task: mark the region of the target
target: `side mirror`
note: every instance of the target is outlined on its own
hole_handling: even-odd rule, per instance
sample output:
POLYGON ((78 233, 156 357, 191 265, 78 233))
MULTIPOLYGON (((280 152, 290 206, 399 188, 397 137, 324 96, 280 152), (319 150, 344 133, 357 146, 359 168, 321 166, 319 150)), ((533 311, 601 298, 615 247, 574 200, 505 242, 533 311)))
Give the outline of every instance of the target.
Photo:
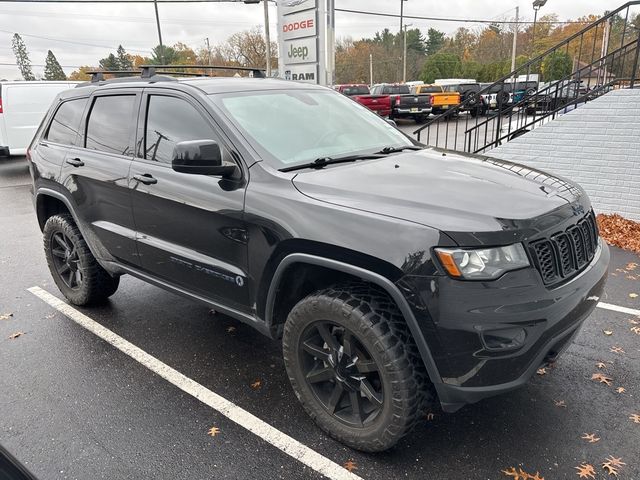
POLYGON ((221 150, 219 145, 214 140, 194 140, 192 141, 185 141, 177 143, 174 148, 172 163, 172 169, 177 172, 190 174, 211 175, 226 177, 234 176, 238 168, 234 165, 223 165, 221 150))

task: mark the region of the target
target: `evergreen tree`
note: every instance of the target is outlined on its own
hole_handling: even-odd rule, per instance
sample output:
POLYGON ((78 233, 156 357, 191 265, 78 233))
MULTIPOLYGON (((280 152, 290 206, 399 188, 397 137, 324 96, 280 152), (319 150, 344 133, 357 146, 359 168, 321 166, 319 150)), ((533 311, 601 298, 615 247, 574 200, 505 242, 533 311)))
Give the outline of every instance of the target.
POLYGON ((100 60, 99 63, 100 69, 107 71, 112 71, 119 70, 120 66, 118 58, 112 53, 106 57, 100 60))
POLYGON ((429 28, 427 33, 426 46, 426 55, 432 55, 436 53, 444 46, 445 40, 445 33, 437 30, 433 28, 429 28))
POLYGON ((67 80, 66 76, 63 70, 55 56, 51 50, 48 50, 47 56, 45 62, 44 76, 45 80, 67 80))
POLYGON ((121 44, 117 49, 118 70, 132 70, 133 66, 133 63, 131 58, 126 52, 122 45, 121 44))
POLYGON ((12 40, 12 48, 16 58, 16 62, 24 80, 31 81, 35 80, 35 76, 33 74, 31 64, 25 43, 19 34, 15 33, 12 40))

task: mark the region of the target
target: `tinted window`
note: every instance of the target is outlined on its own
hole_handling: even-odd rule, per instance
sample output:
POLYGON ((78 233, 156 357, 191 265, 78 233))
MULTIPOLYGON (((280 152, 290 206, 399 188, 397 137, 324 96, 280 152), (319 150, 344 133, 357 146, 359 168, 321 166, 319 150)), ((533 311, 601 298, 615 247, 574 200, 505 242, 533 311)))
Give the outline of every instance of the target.
POLYGON ((111 153, 126 155, 130 155, 130 139, 134 123, 134 115, 135 95, 120 95, 118 96, 102 96, 95 99, 88 121, 86 139, 86 148, 111 153))
POLYGON ((80 124, 82 115, 87 102, 87 98, 73 100, 67 101, 61 104, 54 116, 50 126, 46 137, 48 141, 69 145, 76 145, 76 141, 77 135, 80 129, 80 124))
POLYGON ((348 87, 345 87, 342 92, 344 94, 348 96, 359 95, 365 95, 369 94, 369 88, 365 86, 352 86, 348 87))
POLYGON ((171 163, 175 144, 179 142, 193 140, 216 140, 213 130, 203 117, 194 107, 184 100, 178 98, 165 96, 150 96, 147 111, 145 149, 145 158, 165 163, 171 163))
POLYGON ((410 94, 410 89, 408 85, 390 85, 384 87, 383 92, 384 94, 401 95, 406 94, 410 94))
POLYGON ((418 87, 419 89, 419 93, 423 94, 426 93, 441 93, 442 91, 441 87, 435 86, 426 86, 422 87, 418 87))

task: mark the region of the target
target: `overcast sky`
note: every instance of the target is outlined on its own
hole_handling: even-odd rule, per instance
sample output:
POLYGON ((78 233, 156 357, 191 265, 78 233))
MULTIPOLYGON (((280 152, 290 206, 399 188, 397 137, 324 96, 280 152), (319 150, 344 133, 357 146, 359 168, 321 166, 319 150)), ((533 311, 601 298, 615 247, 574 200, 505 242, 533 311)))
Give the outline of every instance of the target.
MULTIPOLYGON (((11 46, 11 38, 14 32, 22 34, 27 45, 35 73, 42 73, 47 50, 52 49, 67 74, 80 65, 96 65, 98 60, 122 44, 128 52, 149 55, 152 47, 158 43, 153 6, 149 4, 116 4, 106 5, 84 4, 43 4, 5 3, 0 0, 0 78, 15 79, 19 76, 11 46)), ((233 33, 263 24, 263 10, 261 5, 214 3, 208 4, 159 5, 164 40, 169 45, 182 41, 195 49, 204 45, 205 38, 209 37, 211 44, 220 43, 233 33)), ((526 20, 533 20, 531 2, 514 0, 407 0, 405 4, 405 14, 421 16, 485 19, 507 19, 513 17, 517 4, 526 20)), ((336 36, 358 38, 369 36, 386 27, 398 31, 400 19, 336 12, 336 36)), ((539 15, 555 13, 563 20, 592 13, 601 14, 606 10, 613 10, 622 4, 624 0, 549 0, 539 15)), ((374 11, 388 13, 399 13, 400 2, 396 0, 335 0, 336 8, 374 11)), ((439 22, 410 19, 406 22, 424 30, 432 26, 449 34, 462 25, 478 29, 478 25, 455 22, 439 22)), ((273 40, 276 32, 276 7, 271 5, 270 9, 273 40)))

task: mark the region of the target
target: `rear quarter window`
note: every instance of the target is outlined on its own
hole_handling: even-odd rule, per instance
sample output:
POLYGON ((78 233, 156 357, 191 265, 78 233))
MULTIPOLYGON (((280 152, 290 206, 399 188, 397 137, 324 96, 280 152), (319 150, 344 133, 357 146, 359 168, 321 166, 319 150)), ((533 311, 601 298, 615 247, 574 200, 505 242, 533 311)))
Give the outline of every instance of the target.
POLYGON ((135 120, 134 109, 136 101, 136 95, 114 95, 110 96, 99 96, 95 98, 87 124, 85 148, 120 155, 132 155, 131 140, 135 120))
POLYGON ((73 146, 77 144, 78 133, 80 132, 82 115, 88 100, 87 98, 64 101, 56 111, 50 124, 46 136, 46 140, 57 143, 73 146))

